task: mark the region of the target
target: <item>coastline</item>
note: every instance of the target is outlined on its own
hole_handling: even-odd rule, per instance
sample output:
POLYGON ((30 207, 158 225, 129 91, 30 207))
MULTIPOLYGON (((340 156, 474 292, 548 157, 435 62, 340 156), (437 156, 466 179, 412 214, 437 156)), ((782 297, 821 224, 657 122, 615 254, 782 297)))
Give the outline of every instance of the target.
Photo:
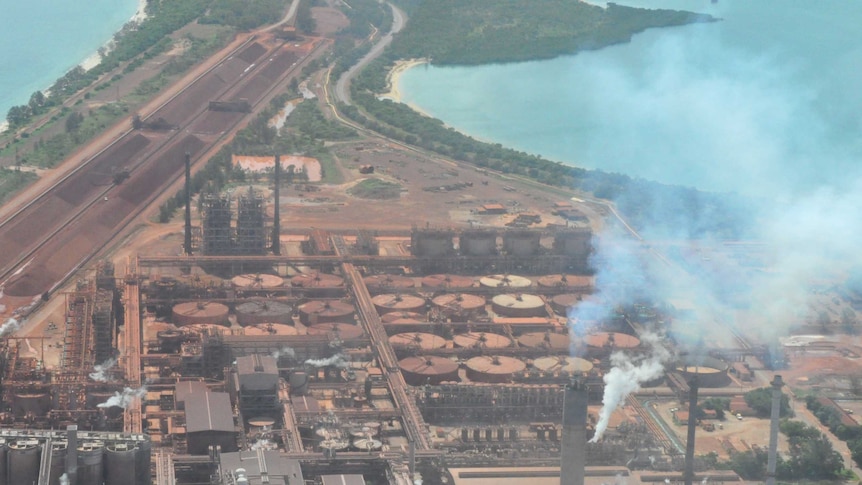
MULTIPOLYGON (((79 66, 86 71, 93 69, 101 63, 102 57, 98 49, 82 61, 79 66)), ((142 23, 147 17, 146 10, 147 0, 138 0, 137 8, 136 11, 129 20, 129 22, 142 23)), ((107 50, 111 49, 113 42, 113 36, 99 48, 103 47, 107 50)))
MULTIPOLYGON (((396 61, 394 66, 387 75, 386 79, 388 91, 379 95, 378 98, 385 99, 389 99, 396 102, 402 102, 401 98, 401 94, 398 87, 400 78, 403 73, 412 68, 429 63, 428 59, 424 58, 401 60, 396 61)), ((421 111, 416 108, 411 106, 414 110, 421 111)))

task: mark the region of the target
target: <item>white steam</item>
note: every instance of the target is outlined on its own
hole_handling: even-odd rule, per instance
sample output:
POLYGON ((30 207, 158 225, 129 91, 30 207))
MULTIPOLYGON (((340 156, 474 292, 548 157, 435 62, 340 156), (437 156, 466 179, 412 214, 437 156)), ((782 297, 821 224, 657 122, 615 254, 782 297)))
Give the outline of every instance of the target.
POLYGON ((97 405, 98 408, 120 407, 126 409, 133 403, 135 399, 139 399, 145 396, 147 387, 143 386, 141 388, 135 389, 127 387, 121 392, 117 392, 105 402, 97 405))
POLYGON ((89 376, 92 380, 99 382, 106 382, 108 379, 107 371, 113 367, 117 363, 116 359, 111 358, 104 362, 100 364, 94 365, 94 372, 90 373, 89 376))
POLYGON ((594 436, 590 441, 594 443, 600 440, 607 428, 609 420, 612 414, 621 404, 628 395, 639 390, 644 383, 662 376, 664 372, 664 365, 671 360, 671 353, 663 346, 658 337, 652 334, 645 333, 641 335, 642 342, 650 347, 650 354, 641 357, 635 358, 622 352, 614 352, 611 356, 612 369, 604 377, 605 385, 601 409, 594 436))
POLYGON ((62 485, 70 485, 70 480, 67 474, 63 473, 59 478, 59 484, 62 485))
POLYGON ((19 329, 21 325, 19 321, 14 318, 8 318, 0 327, 0 337, 6 336, 14 332, 19 329))
POLYGON ((345 368, 349 367, 349 363, 346 359, 343 354, 337 354, 331 357, 322 359, 309 359, 305 361, 305 365, 316 367, 332 367, 345 368))
POLYGON ((296 355, 295 350, 289 347, 284 347, 274 351, 271 355, 273 358, 278 359, 282 357, 290 359, 295 359, 296 355))

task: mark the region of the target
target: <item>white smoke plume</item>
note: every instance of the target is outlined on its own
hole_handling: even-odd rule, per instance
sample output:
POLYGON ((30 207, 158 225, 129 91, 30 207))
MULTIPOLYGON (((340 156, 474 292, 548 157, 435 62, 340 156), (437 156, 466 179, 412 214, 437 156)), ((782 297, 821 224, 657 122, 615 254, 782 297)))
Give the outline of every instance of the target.
POLYGON ((108 379, 107 371, 113 367, 117 363, 117 359, 111 358, 100 364, 94 365, 94 372, 90 373, 89 377, 95 381, 100 382, 106 382, 108 379))
POLYGON ((0 337, 6 336, 14 332, 19 329, 21 325, 19 321, 14 318, 8 318, 0 327, 0 337))
POLYGON ((59 484, 62 485, 70 485, 70 481, 68 475, 64 472, 59 478, 59 484))
POLYGON ((662 376, 664 372, 664 365, 671 360, 671 354, 656 335, 646 333, 641 335, 642 342, 650 347, 650 353, 640 358, 635 358, 622 352, 616 352, 611 355, 612 368, 604 377, 605 385, 602 404, 594 436, 590 441, 594 443, 601 439, 607 428, 609 420, 612 414, 622 403, 628 395, 639 390, 642 384, 662 376))
POLYGON ((277 359, 281 358, 296 359, 296 353, 293 348, 287 347, 283 347, 283 348, 276 350, 271 354, 273 358, 277 359))
POLYGON ((341 368, 345 368, 349 367, 349 363, 346 359, 342 354, 337 354, 331 357, 322 359, 309 359, 305 361, 305 365, 316 367, 327 367, 331 366, 341 368))
POLYGON ((146 395, 146 386, 140 387, 142 388, 134 389, 127 387, 121 392, 117 392, 105 402, 97 405, 98 408, 120 407, 124 409, 127 409, 135 399, 139 399, 146 395))

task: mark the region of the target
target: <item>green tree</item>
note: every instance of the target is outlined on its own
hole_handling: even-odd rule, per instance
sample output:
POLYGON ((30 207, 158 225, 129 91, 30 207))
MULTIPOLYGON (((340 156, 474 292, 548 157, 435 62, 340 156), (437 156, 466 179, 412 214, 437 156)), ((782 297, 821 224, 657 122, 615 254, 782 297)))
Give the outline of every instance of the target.
MULTIPOLYGON (((759 417, 770 417, 771 411, 772 389, 768 387, 757 389, 750 391, 743 396, 747 405, 752 408, 759 417)), ((779 413, 781 417, 793 417, 793 412, 790 406, 790 402, 789 398, 786 394, 782 393, 779 413)))

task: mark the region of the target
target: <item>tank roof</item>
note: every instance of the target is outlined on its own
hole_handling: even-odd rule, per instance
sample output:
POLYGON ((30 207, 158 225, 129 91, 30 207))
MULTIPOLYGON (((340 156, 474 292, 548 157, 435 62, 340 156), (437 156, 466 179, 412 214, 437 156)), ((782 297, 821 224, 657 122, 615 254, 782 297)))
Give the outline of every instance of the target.
POLYGON ((420 332, 408 332, 397 334, 389 337, 390 344, 394 346, 406 346, 411 347, 415 346, 426 350, 442 348, 446 346, 447 340, 442 337, 433 334, 420 332))
POLYGON ((239 288, 253 289, 262 288, 273 288, 282 286, 284 282, 283 278, 275 275, 263 274, 242 274, 230 279, 233 285, 239 288))
POLYGON ((399 367, 404 370, 416 374, 427 375, 431 376, 435 375, 448 374, 456 372, 459 366, 457 362, 451 360, 443 357, 435 356, 416 356, 412 357, 408 357, 399 361, 399 367))
POLYGON ((553 350, 559 350, 568 349, 572 343, 569 335, 549 332, 529 332, 518 337, 519 344, 527 347, 536 348, 545 348, 553 350))
POLYGON ((631 348, 637 347, 641 342, 637 337, 623 333, 603 332, 600 332, 588 335, 584 339, 587 346, 592 347, 631 348))
POLYGON ((531 280, 522 276, 501 274, 487 276, 480 279, 480 284, 483 286, 493 288, 526 288, 532 285, 531 280))
POLYGON ((510 374, 522 371, 526 368, 526 364, 522 361, 516 358, 504 356, 478 356, 472 358, 467 361, 466 366, 470 369, 476 372, 488 374, 510 374))
POLYGON ((594 367, 590 361, 576 357, 566 356, 549 356, 538 358, 533 362, 533 366, 540 370, 547 372, 567 372, 571 374, 589 373, 594 367))
POLYGON ((454 336, 453 341, 456 346, 466 348, 502 348, 512 346, 512 340, 505 336, 493 333, 477 332, 469 332, 460 334, 454 336))

